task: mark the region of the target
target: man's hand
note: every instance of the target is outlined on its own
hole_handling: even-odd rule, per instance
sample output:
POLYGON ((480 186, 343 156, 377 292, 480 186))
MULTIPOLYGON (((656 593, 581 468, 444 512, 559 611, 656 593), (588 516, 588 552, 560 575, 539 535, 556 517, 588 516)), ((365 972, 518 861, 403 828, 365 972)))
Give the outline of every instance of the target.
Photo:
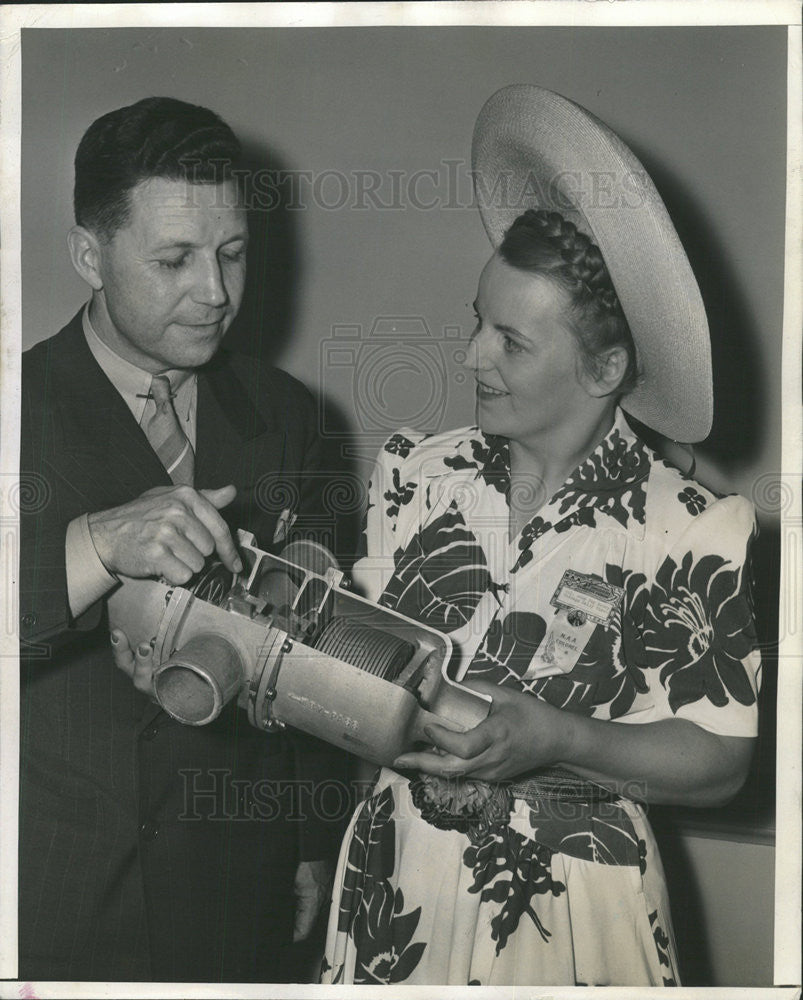
POLYGON ((305 940, 311 932, 322 906, 329 900, 331 893, 332 867, 329 861, 320 860, 300 862, 296 874, 294 888, 296 899, 296 908, 293 942, 305 940))
POLYGON ((135 651, 132 650, 128 638, 122 630, 114 628, 111 632, 111 640, 113 656, 115 665, 130 677, 136 689, 149 697, 152 701, 156 702, 153 684, 153 667, 152 648, 149 643, 140 644, 135 651))
POLYGON ((228 527, 218 511, 230 503, 236 495, 235 486, 230 485, 214 490, 196 490, 188 486, 159 487, 148 491, 135 500, 112 509, 88 515, 89 530, 99 557, 109 572, 136 578, 163 577, 171 584, 182 585, 202 569, 206 558, 215 551, 229 571, 241 572, 243 567, 228 527))

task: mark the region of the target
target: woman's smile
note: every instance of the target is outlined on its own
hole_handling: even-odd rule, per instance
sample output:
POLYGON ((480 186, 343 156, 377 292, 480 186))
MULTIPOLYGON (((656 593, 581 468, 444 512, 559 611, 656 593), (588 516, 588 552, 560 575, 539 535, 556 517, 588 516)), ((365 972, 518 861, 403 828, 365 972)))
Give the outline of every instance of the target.
POLYGON ((482 401, 488 401, 505 397, 511 395, 507 391, 495 388, 478 379, 476 385, 477 398, 482 401))

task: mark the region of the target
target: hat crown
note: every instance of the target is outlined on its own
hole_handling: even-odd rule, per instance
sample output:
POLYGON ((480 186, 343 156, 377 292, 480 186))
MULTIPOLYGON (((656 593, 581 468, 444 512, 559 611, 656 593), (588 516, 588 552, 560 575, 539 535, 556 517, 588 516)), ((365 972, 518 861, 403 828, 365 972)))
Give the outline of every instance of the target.
POLYGON ((533 85, 515 84, 498 90, 485 104, 476 121, 472 144, 472 169, 476 201, 489 239, 496 249, 512 222, 529 207, 557 211, 599 247, 633 336, 643 376, 638 386, 621 399, 621 405, 636 418, 676 441, 700 441, 710 433, 713 411, 710 344, 707 321, 699 289, 684 250, 662 200, 642 163, 612 130, 583 107, 554 92, 533 85))

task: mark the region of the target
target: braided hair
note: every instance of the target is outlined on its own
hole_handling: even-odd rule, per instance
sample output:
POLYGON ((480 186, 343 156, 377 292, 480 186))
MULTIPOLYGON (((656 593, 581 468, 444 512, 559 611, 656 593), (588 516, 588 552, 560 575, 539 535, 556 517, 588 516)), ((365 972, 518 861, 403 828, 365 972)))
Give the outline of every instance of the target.
POLYGON ((518 217, 507 230, 499 248, 500 257, 512 267, 546 277, 554 281, 567 293, 570 305, 570 328, 576 338, 583 366, 592 377, 599 377, 603 352, 617 346, 625 348, 629 359, 626 371, 617 391, 619 395, 625 395, 637 385, 639 379, 635 344, 599 247, 560 214, 553 211, 530 209, 518 217))

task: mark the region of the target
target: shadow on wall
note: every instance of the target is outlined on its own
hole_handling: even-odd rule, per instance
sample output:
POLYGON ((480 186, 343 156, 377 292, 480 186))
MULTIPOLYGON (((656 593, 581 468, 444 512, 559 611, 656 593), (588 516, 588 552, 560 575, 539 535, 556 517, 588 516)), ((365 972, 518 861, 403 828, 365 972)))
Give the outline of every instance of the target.
MULTIPOLYGON (((298 212, 289 207, 293 197, 288 164, 270 148, 256 141, 244 143, 244 164, 248 174, 247 192, 250 236, 246 285, 241 309, 228 334, 226 345, 256 359, 274 365, 294 335, 300 290, 303 284, 302 259, 299 242, 298 212)), ((322 394, 318 394, 317 402, 323 449, 320 530, 315 535, 334 553, 342 569, 350 569, 356 549, 364 497, 361 477, 352 458, 354 437, 353 419, 322 394)))
POLYGON ((671 173, 634 144, 634 150, 659 190, 685 249, 698 282, 709 321, 714 379, 714 421, 711 435, 695 449, 711 457, 726 471, 755 460, 760 455, 764 436, 765 416, 769 402, 766 365, 759 349, 760 340, 750 306, 729 263, 729 250, 717 242, 704 204, 671 173))

